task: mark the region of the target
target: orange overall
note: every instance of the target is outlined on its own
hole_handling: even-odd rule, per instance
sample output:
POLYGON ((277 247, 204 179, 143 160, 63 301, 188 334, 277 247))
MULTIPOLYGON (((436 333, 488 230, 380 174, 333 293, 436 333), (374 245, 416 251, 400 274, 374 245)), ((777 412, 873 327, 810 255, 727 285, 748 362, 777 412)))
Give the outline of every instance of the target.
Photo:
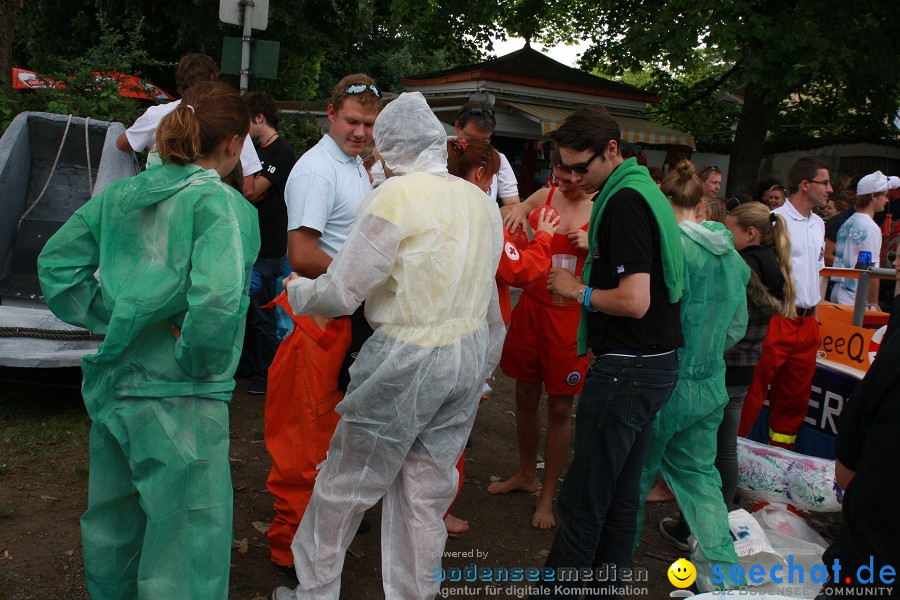
POLYGON ((338 374, 351 341, 351 317, 332 318, 323 329, 316 322, 317 317, 297 316, 292 313, 286 294, 282 293, 269 306, 276 304, 282 307, 294 321, 294 330, 280 344, 268 373, 268 388, 265 412, 265 442, 273 464, 266 485, 274 497, 275 516, 268 531, 271 561, 278 565, 293 566, 291 543, 312 494, 318 467, 323 461, 339 419, 334 409, 345 395, 337 389, 338 374))

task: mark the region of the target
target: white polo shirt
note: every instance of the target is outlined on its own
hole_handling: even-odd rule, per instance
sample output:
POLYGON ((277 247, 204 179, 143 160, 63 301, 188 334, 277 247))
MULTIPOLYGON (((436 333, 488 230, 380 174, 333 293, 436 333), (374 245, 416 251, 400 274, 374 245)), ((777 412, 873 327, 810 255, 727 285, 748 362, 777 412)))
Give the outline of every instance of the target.
MULTIPOLYGON (((495 201, 499 198, 505 198, 515 196, 519 196, 518 183, 514 172, 509 161, 504 154, 495 149, 493 150, 498 154, 500 161, 499 172, 492 177, 492 181, 486 192, 490 199, 495 201)), ((457 138, 459 136, 448 136, 448 140, 457 138)))
POLYGON ((801 308, 813 308, 821 301, 819 271, 824 268, 825 244, 824 238, 825 232, 824 221, 812 211, 808 217, 802 216, 788 199, 783 205, 771 211, 784 217, 787 224, 791 245, 792 274, 796 289, 796 305, 801 308))
MULTIPOLYGON (((181 99, 175 101, 149 107, 142 116, 137 119, 132 126, 127 129, 125 133, 130 145, 135 152, 139 152, 149 148, 150 152, 147 159, 147 168, 161 163, 156 149, 156 132, 158 125, 162 118, 173 111, 180 104, 181 99)), ((248 176, 261 171, 262 166, 249 134, 245 138, 240 157, 243 175, 248 176)))
POLYGON ((303 154, 289 174, 285 189, 285 200, 288 212, 288 231, 306 227, 322 233, 318 243, 318 248, 333 258, 346 240, 355 223, 357 210, 364 196, 372 188, 367 173, 360 157, 346 154, 329 135, 325 134, 316 145, 303 154))
POLYGON ((500 167, 498 173, 493 176, 491 185, 486 192, 492 200, 514 196, 519 196, 517 179, 509 161, 503 153, 497 151, 500 159, 500 167))

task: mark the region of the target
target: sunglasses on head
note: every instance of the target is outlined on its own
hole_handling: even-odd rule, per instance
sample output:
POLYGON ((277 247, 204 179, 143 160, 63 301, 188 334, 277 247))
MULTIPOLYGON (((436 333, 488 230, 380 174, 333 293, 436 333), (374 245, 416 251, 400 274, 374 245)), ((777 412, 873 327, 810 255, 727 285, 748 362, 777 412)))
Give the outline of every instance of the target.
POLYGON ((380 99, 382 98, 382 94, 378 88, 374 84, 356 83, 348 84, 338 97, 339 97, 345 94, 356 95, 364 93, 367 91, 371 93, 376 97, 380 99))
POLYGON ((572 165, 567 165, 561 162, 557 164, 555 168, 559 169, 563 173, 567 174, 576 173, 583 175, 588 173, 590 164, 598 157, 602 155, 604 151, 597 151, 586 161, 572 165))
POLYGON ((705 166, 701 168, 698 174, 702 176, 704 174, 710 172, 721 172, 721 170, 718 166, 714 165, 708 165, 710 166, 705 166))
POLYGON ((736 196, 734 196, 727 199, 725 204, 726 206, 726 210, 730 212, 735 209, 739 206, 751 202, 755 201, 751 199, 742 199, 736 196))
POLYGON ((494 116, 494 110, 490 108, 472 107, 468 109, 465 112, 474 116, 480 116, 486 114, 490 116, 494 116))
POLYGON ((777 190, 782 192, 786 192, 786 188, 780 185, 773 185, 767 190, 768 192, 775 191, 777 190))

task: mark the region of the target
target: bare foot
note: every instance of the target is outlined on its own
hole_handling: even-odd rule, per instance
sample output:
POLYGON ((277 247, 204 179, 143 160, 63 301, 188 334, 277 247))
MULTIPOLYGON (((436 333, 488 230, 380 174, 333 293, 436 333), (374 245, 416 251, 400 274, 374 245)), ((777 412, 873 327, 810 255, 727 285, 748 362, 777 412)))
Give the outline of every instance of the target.
POLYGON ((556 522, 552 507, 552 498, 545 499, 542 495, 538 500, 531 524, 533 528, 542 529, 549 529, 556 526, 556 522))
POLYGON ((469 527, 468 522, 448 513, 443 519, 447 533, 462 533, 468 531, 469 527))
POLYGON ((674 495, 670 490, 663 479, 659 478, 654 486, 648 494, 646 501, 650 503, 659 502, 668 502, 674 500, 674 495))
POLYGON ((532 478, 528 479, 518 473, 504 481, 493 482, 489 486, 487 491, 492 494, 499 495, 514 492, 534 493, 537 489, 537 481, 536 476, 532 478))

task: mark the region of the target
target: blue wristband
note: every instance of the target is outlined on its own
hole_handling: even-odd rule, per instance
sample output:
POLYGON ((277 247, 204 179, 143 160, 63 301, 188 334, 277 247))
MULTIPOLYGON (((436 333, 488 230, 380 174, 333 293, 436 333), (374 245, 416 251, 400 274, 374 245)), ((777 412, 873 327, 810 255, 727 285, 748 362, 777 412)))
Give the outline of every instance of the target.
POLYGON ((583 305, 585 309, 589 312, 596 312, 596 310, 591 307, 590 302, 591 295, 593 291, 592 287, 588 286, 584 292, 583 305))

